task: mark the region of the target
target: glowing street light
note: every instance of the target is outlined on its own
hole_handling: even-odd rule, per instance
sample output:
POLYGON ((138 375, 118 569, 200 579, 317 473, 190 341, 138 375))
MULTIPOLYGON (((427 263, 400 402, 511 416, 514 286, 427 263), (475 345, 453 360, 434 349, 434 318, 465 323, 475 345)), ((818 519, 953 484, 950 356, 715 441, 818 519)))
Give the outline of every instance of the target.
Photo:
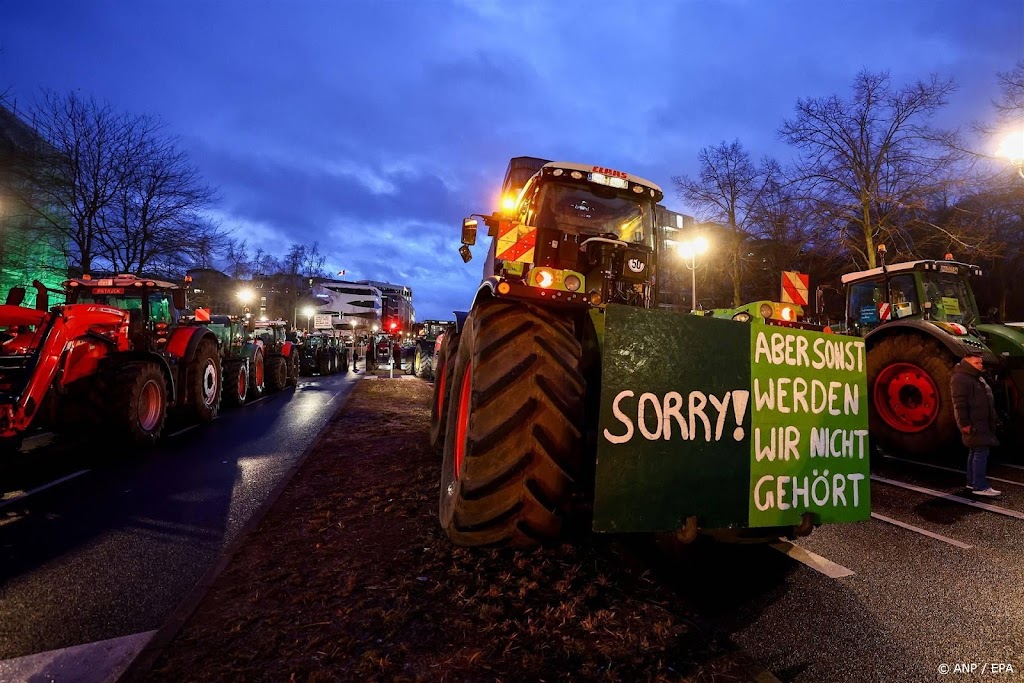
POLYGON ((311 326, 311 318, 316 314, 316 309, 311 306, 305 306, 302 311, 303 315, 307 316, 307 327, 306 329, 309 333, 311 326))
POLYGON ((1024 127, 1010 133, 1004 137, 996 151, 997 156, 1007 159, 1015 166, 1020 176, 1024 179, 1024 127))
POLYGON ((709 248, 709 242, 704 236, 698 236, 692 239, 683 241, 677 243, 677 248, 678 252, 684 259, 689 261, 685 266, 691 271, 692 277, 692 284, 691 288, 692 294, 692 311, 697 310, 696 284, 696 257, 707 252, 709 248))

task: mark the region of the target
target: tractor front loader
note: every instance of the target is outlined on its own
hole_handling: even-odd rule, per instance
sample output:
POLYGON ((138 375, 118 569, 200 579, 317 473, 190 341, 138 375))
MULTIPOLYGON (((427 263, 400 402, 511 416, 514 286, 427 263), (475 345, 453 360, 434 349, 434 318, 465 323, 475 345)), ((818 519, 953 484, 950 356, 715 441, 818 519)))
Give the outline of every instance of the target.
POLYGON ((663 191, 651 181, 604 167, 520 157, 511 161, 502 192, 507 201, 502 211, 463 220, 461 255, 468 262, 481 218, 491 239, 482 280, 471 307, 442 338, 435 371, 431 442, 443 451, 438 520, 455 544, 530 546, 562 538, 574 520, 589 518, 595 532, 671 532, 687 543, 702 534, 728 539, 761 540, 809 533, 816 524, 865 519, 869 514, 865 454, 857 448, 857 435, 867 435, 863 365, 845 363, 864 342, 813 331, 749 324, 657 309, 660 262, 674 256, 654 218, 663 191), (824 457, 833 429, 844 433, 835 443, 850 459, 818 469, 813 457, 824 457), (784 400, 796 386, 808 415, 791 422, 784 400), (808 496, 810 482, 823 478, 815 496, 808 496), (825 381, 811 379, 819 368, 825 381))

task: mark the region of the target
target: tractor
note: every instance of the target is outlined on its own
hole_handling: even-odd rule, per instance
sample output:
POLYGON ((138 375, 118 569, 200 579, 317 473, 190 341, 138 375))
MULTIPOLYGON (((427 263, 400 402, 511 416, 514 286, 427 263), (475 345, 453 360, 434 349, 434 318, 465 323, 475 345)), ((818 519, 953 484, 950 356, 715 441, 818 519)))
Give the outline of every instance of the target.
MULTIPOLYGON (((588 517, 593 531, 672 533, 683 543, 703 535, 726 540, 764 541, 809 534, 818 523, 867 519, 865 493, 842 521, 806 502, 806 488, 790 491, 798 478, 765 473, 785 456, 786 466, 809 467, 810 457, 791 462, 788 455, 800 448, 826 449, 828 430, 841 428, 867 434, 862 369, 844 364, 822 372, 848 372, 845 395, 826 387, 831 414, 815 414, 803 437, 763 418, 776 399, 752 401, 754 387, 795 380, 809 386, 811 369, 763 370, 798 349, 827 352, 831 363, 848 351, 854 359, 861 341, 797 329, 749 324, 657 308, 661 262, 677 257, 654 217, 664 192, 649 180, 611 168, 517 156, 508 165, 499 209, 490 214, 473 214, 463 220, 460 256, 468 263, 481 221, 491 239, 481 278, 469 311, 459 311, 438 344, 429 441, 442 455, 438 517, 443 530, 456 545, 530 547, 562 539, 588 517), (844 405, 851 419, 834 417, 844 405)), ((829 468, 867 465, 861 457, 829 468)), ((863 482, 864 473, 851 471, 852 482, 863 482)))
POLYGON ((266 388, 268 392, 277 392, 287 387, 296 385, 300 374, 300 361, 297 343, 288 338, 288 323, 283 320, 258 320, 253 323, 253 330, 250 336, 250 340, 262 342, 265 354, 266 388))
POLYGON ((412 341, 402 347, 402 358, 406 373, 430 381, 434 381, 433 364, 437 339, 455 322, 443 320, 426 320, 421 323, 414 324, 412 341))
POLYGON ((954 366, 969 351, 981 351, 1004 425, 1003 438, 1018 442, 1024 433, 1024 327, 1019 323, 983 323, 969 279, 983 274, 979 266, 955 261, 950 253, 942 260, 921 260, 885 265, 885 245, 879 245, 880 266, 870 270, 842 275, 846 301, 845 331, 863 337, 866 342, 872 439, 884 450, 925 458, 936 457, 960 451, 960 440, 951 402, 950 381, 954 366))
POLYGON ((253 326, 252 319, 238 316, 226 315, 203 316, 207 327, 219 338, 222 357, 225 386, 222 398, 227 405, 235 407, 262 396, 265 390, 265 352, 263 340, 252 336, 253 326))
POLYGON ((300 370, 303 375, 319 374, 323 376, 339 372, 347 372, 349 363, 349 350, 341 342, 334 332, 317 331, 306 335, 298 349, 300 356, 300 370))
POLYGON ((64 282, 67 303, 48 310, 46 289, 38 285, 35 309, 18 306, 23 296, 8 297, 8 304, 0 307, 0 435, 8 451, 33 429, 60 429, 99 425, 116 441, 148 446, 158 441, 171 409, 202 423, 215 419, 221 402, 221 365, 217 337, 204 327, 181 319, 185 304, 185 289, 173 283, 128 275, 94 279, 87 275, 64 282))

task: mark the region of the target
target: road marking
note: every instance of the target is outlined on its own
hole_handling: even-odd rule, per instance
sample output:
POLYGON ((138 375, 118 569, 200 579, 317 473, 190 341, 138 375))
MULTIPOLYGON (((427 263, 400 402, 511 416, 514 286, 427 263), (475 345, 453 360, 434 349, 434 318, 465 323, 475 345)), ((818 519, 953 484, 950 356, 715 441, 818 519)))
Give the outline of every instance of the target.
POLYGON ((872 475, 870 480, 903 488, 939 498, 945 499, 1006 516, 1024 520, 1024 513, 1013 510, 968 499, 958 496, 885 478, 876 475, 872 475))
POLYGON ((871 517, 890 524, 912 531, 949 544, 962 549, 970 549, 974 547, 956 540, 927 530, 883 515, 872 512, 871 517))
MULTIPOLYGON (((889 459, 913 464, 940 470, 948 471, 966 475, 966 471, 919 461, 889 456, 882 456, 889 459)), ((992 481, 1011 484, 1019 486, 1024 486, 1024 482, 1014 480, 1010 480, 991 476, 986 477, 992 481)))
POLYGON ((34 680, 57 681, 116 681, 157 631, 154 630, 106 640, 83 644, 6 660, 0 660, 0 681, 30 681, 34 680))
POLYGON ((1012 464, 1004 463, 994 463, 992 464, 1010 468, 1024 471, 1024 466, 1012 464))
POLYGON ((172 438, 178 436, 194 429, 199 425, 192 425, 167 435, 167 438, 172 438))
POLYGON ((2 508, 24 499, 32 495, 70 480, 89 472, 91 470, 81 470, 38 487, 2 502, 0 502, 0 508, 2 508))
POLYGON ((780 539, 780 542, 769 544, 775 549, 793 559, 831 578, 836 579, 856 575, 853 571, 812 552, 802 547, 780 539))

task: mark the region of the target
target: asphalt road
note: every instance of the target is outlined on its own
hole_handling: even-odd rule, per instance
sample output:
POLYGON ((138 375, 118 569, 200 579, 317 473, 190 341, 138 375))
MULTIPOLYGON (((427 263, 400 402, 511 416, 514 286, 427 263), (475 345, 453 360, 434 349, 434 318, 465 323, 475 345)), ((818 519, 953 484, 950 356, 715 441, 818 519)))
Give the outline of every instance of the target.
POLYGON ((136 457, 126 454, 111 460, 86 458, 72 446, 54 444, 32 451, 24 463, 0 473, 0 575, 0 660, 157 629, 186 595, 338 409, 362 375, 345 373, 323 378, 304 378, 298 386, 222 414, 215 422, 170 435, 152 452, 136 457), (12 491, 28 492, 54 481, 61 483, 16 499, 12 491))
POLYGON ((948 539, 937 538, 876 518, 866 522, 822 527, 794 543, 854 573, 834 579, 767 546, 693 549, 670 566, 671 581, 694 602, 710 627, 728 635, 782 681, 808 682, 1024 680, 1024 520, 880 481, 879 477, 1024 513, 1024 470, 1001 466, 990 466, 990 475, 1019 483, 992 482, 1004 495, 997 500, 972 498, 964 489, 965 475, 884 457, 873 465, 872 512, 948 539))

